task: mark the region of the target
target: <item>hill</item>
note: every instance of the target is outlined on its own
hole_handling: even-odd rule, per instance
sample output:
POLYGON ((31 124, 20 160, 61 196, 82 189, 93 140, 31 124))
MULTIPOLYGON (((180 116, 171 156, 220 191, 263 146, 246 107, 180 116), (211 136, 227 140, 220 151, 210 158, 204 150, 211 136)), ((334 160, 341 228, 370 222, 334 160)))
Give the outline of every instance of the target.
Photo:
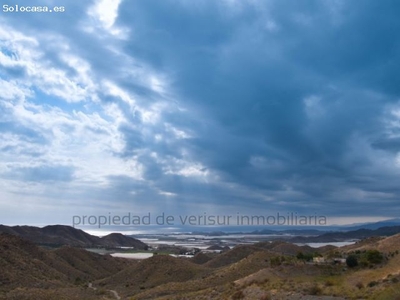
POLYGON ((146 250, 148 249, 148 245, 134 238, 126 236, 120 233, 112 233, 110 234, 105 236, 101 238, 101 240, 102 244, 108 247, 131 247, 135 249, 142 250, 146 250))
POLYGON ((333 232, 325 233, 321 235, 308 237, 304 236, 300 236, 289 239, 289 242, 294 243, 307 243, 330 242, 338 242, 355 239, 364 239, 369 237, 378 236, 389 236, 394 235, 400 233, 400 226, 390 226, 386 227, 382 227, 377 229, 360 229, 352 231, 340 232, 333 232))
POLYGON ((347 248, 327 247, 317 249, 306 246, 298 246, 282 241, 264 242, 251 245, 239 245, 227 252, 215 256, 210 261, 208 257, 192 258, 197 262, 208 268, 208 272, 204 273, 201 278, 195 277, 186 281, 166 282, 156 287, 143 289, 140 293, 135 294, 135 299, 253 299, 375 299, 396 299, 400 294, 396 294, 395 290, 399 287, 400 273, 400 255, 393 255, 395 250, 400 251, 400 234, 384 238, 370 238, 356 244, 364 247, 377 249, 385 253, 391 253, 383 264, 372 268, 345 269, 342 265, 305 263, 294 256, 299 250, 305 253, 312 253, 316 251, 326 253, 330 251, 341 252, 347 248))
POLYGON ((102 280, 95 282, 95 284, 105 288, 115 288, 123 295, 132 295, 144 290, 151 289, 166 283, 177 282, 186 282, 195 278, 201 279, 202 277, 207 275, 210 271, 208 268, 191 262, 182 258, 177 258, 167 255, 156 255, 152 257, 144 260, 134 266, 126 269, 114 275, 102 280))
POLYGON ((270 249, 270 251, 278 253, 285 255, 289 255, 294 256, 300 252, 305 254, 309 254, 317 252, 319 250, 308 246, 300 246, 290 243, 284 242, 286 243, 281 243, 270 249))
POLYGON ((378 229, 383 227, 387 227, 400 226, 400 219, 398 218, 394 218, 396 219, 392 219, 370 223, 356 225, 352 225, 344 227, 344 230, 348 231, 352 231, 360 229, 378 229))
POLYGON ((127 247, 131 247, 142 250, 147 249, 147 245, 134 238, 115 233, 102 238, 88 234, 82 230, 74 228, 70 226, 60 225, 50 225, 42 228, 30 226, 10 226, 0 225, 0 232, 3 232, 18 236, 40 245, 52 247, 59 247, 65 245, 76 247, 88 248, 95 247, 106 247, 110 248, 127 247))
POLYGON ((136 263, 135 262, 114 258, 110 256, 104 256, 89 252, 82 249, 76 249, 67 247, 54 250, 48 250, 41 248, 30 242, 12 234, 2 233, 0 237, 0 299, 66 299, 66 295, 71 299, 97 299, 96 293, 85 288, 87 282, 110 276, 136 263))
MULTIPOLYGON (((268 251, 259 249, 254 252, 255 248, 246 250, 246 246, 238 246, 240 250, 231 249, 232 253, 227 256, 234 258, 232 261, 236 260, 236 262, 227 264, 222 267, 209 267, 202 272, 201 276, 195 276, 186 281, 165 282, 152 289, 145 289, 140 293, 135 295, 134 299, 197 299, 195 295, 199 294, 201 299, 232 299, 223 295, 218 296, 214 295, 216 290, 222 290, 232 285, 234 281, 249 275, 260 270, 271 267, 271 263, 277 255, 268 251), (202 298, 205 294, 209 298, 202 298), (251 254, 246 255, 243 253, 247 252, 251 254), (240 259, 237 258, 243 255, 244 257, 240 259)), ((226 255, 224 255, 224 263, 226 263, 226 255)), ((206 267, 206 264, 202 266, 206 267)))
MULTIPOLYGON (((21 226, 4 228, 14 233, 4 233, 0 235, 0 299, 116 299, 120 297, 124 299, 232 299, 398 299, 400 287, 400 234, 392 235, 388 237, 371 237, 345 247, 328 247, 315 249, 308 246, 300 246, 283 241, 262 242, 251 245, 239 245, 220 254, 214 253, 199 253, 193 258, 179 258, 166 255, 158 255, 142 260, 120 259, 88 252, 83 249, 66 246, 55 249, 46 249, 15 235, 29 232, 33 232, 39 236, 44 233, 42 229, 21 226), (367 265, 360 264, 353 268, 331 262, 332 256, 345 258, 350 254, 358 253, 363 256, 369 250, 379 250, 384 257, 380 262, 367 265), (305 262, 297 257, 296 253, 312 254, 317 251, 324 255, 326 260, 322 263, 305 262)), ((51 235, 61 234, 66 240, 76 240, 75 230, 58 226, 44 229, 46 234, 51 235)), ((99 240, 113 244, 120 244, 132 242, 124 236, 119 234, 112 234, 99 240)), ((82 240, 90 238, 85 233, 78 238, 82 240)), ((380 232, 389 232, 385 228, 380 232)))
POLYGON ((341 250, 347 252, 360 250, 359 251, 375 249, 384 253, 391 253, 396 251, 400 251, 400 233, 392 236, 384 238, 382 237, 372 237, 358 242, 352 245, 349 245, 341 248, 341 250))
POLYGON ((203 264, 211 260, 215 255, 213 256, 212 257, 209 253, 208 255, 203 253, 204 252, 198 252, 191 260, 192 262, 198 264, 203 264))
POLYGON ((217 268, 229 265, 237 262, 244 258, 245 258, 251 254, 261 250, 260 248, 250 245, 239 245, 230 250, 219 255, 210 260, 203 265, 212 268, 217 268))

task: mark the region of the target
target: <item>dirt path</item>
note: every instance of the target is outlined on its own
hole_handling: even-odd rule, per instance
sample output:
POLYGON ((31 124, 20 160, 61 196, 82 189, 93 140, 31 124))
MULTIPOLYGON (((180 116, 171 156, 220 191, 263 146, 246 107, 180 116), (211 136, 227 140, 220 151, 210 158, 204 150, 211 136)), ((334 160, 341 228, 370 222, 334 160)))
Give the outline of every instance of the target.
POLYGON ((118 293, 114 290, 107 290, 112 293, 117 300, 120 300, 121 298, 118 293))
MULTIPOLYGON (((122 299, 121 298, 118 293, 117 291, 113 290, 106 290, 109 292, 118 300, 122 299)), ((88 283, 88 288, 92 289, 92 290, 96 291, 97 289, 95 286, 94 288, 92 283, 88 283)))

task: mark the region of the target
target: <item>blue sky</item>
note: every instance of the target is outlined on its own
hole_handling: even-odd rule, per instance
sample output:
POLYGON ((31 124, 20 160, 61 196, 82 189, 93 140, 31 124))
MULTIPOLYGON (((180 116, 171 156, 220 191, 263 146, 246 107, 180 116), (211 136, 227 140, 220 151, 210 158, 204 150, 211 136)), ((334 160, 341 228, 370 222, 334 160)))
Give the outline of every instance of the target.
POLYGON ((19 5, 65 6, 65 13, 0 13, 0 224, 71 224, 73 215, 122 215, 128 212, 140 214, 165 212, 169 214, 269 214, 294 212, 307 215, 326 215, 330 223, 352 223, 398 217, 400 213, 400 37, 400 1, 284 0, 275 1, 203 0, 190 1, 176 0, 24 1, 20 0, 19 5))

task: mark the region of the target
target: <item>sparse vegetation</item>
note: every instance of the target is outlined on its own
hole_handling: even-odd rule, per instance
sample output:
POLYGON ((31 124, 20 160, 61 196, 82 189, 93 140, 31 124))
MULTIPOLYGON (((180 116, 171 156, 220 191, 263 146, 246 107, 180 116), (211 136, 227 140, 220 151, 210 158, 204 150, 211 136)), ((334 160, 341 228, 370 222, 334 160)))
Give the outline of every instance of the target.
POLYGON ((307 291, 309 295, 321 295, 322 293, 322 288, 316 284, 312 286, 307 290, 307 291))
POLYGON ((353 268, 357 266, 360 266, 364 268, 369 267, 367 268, 372 268, 379 264, 383 263, 384 259, 385 259, 383 254, 379 251, 374 249, 370 249, 366 250, 357 250, 347 256, 346 263, 348 267, 353 268))
POLYGON ((334 282, 332 280, 328 279, 325 283, 325 286, 330 287, 330 286, 334 286, 334 282))
POLYGON ((364 286, 362 282, 357 282, 356 286, 359 290, 360 289, 364 288, 364 286))
POLYGON ((374 264, 378 264, 382 263, 383 259, 383 255, 377 250, 367 250, 365 254, 366 258, 368 262, 374 264))
POLYGON ((304 254, 304 253, 300 251, 300 252, 297 253, 296 258, 300 260, 308 261, 312 261, 313 257, 314 257, 313 254, 309 253, 304 254))
POLYGON ((233 300, 237 300, 244 299, 245 297, 245 296, 242 290, 240 290, 236 291, 232 296, 231 299, 233 300))
POLYGON ((353 268, 357 266, 358 266, 358 261, 357 256, 353 254, 354 255, 349 255, 346 259, 346 263, 349 268, 353 268))
POLYGON ((285 261, 285 257, 283 256, 275 256, 270 259, 270 262, 271 266, 279 266, 285 261))
POLYGON ((312 249, 304 248, 284 242, 263 243, 238 246, 221 254, 209 254, 200 252, 193 259, 177 258, 166 255, 157 255, 139 262, 134 260, 119 259, 106 255, 102 256, 79 249, 65 247, 55 250, 45 250, 23 240, 9 236, 0 236, 0 299, 33 299, 22 296, 28 294, 37 299, 115 299, 111 290, 115 290, 124 299, 196 299, 276 299, 287 299, 289 295, 298 295, 306 299, 307 295, 322 296, 327 295, 355 299, 397 299, 396 288, 400 289, 398 270, 400 258, 395 252, 393 243, 400 244, 400 235, 387 239, 375 239, 346 248, 329 249, 323 254, 325 259, 332 254, 332 259, 345 257, 349 269, 340 264, 327 263, 323 264, 303 263, 321 255, 312 249), (387 252, 381 244, 389 247, 387 252), (353 259, 358 262, 355 266, 353 259))
POLYGON ((379 283, 376 281, 372 281, 368 283, 368 287, 373 287, 377 285, 379 283))

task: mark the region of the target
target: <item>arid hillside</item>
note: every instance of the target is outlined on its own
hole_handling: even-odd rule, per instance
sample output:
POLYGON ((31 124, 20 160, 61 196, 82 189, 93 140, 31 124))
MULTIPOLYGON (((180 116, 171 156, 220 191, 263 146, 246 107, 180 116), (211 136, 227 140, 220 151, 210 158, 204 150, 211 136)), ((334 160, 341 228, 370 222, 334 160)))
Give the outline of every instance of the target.
POLYGON ((43 249, 28 241, 14 235, 2 233, 0 237, 0 299, 100 299, 93 290, 87 288, 87 284, 94 280, 110 276, 137 263, 136 261, 114 258, 108 255, 104 256, 79 249, 68 247, 63 247, 56 250, 49 250, 43 249))
MULTIPOLYGON (((169 299, 294 299, 333 299, 400 299, 400 236, 368 238, 353 245, 339 248, 333 247, 313 248, 306 246, 300 246, 280 241, 257 243, 253 245, 240 245, 230 250, 220 253, 198 253, 194 258, 176 257, 159 254, 144 260, 120 259, 105 255, 98 255, 85 250, 66 246, 55 249, 45 249, 17 236, 3 233, 0 238, 0 299, 169 299)), ((113 234, 112 239, 116 241, 122 237, 113 234)))
MULTIPOLYGON (((164 276, 162 269, 171 261, 160 257, 152 272, 162 277, 157 279, 159 283, 155 288, 150 285, 142 285, 138 291, 128 287, 124 288, 120 282, 121 294, 128 299, 263 299, 320 299, 324 300, 357 299, 400 299, 399 271, 400 261, 400 256, 395 253, 400 251, 400 244, 396 235, 388 238, 370 238, 360 243, 365 249, 349 249, 349 247, 338 248, 330 246, 317 249, 306 246, 298 246, 279 241, 258 243, 251 246, 247 245, 238 246, 231 250, 212 257, 203 253, 199 260, 198 255, 191 261, 206 268, 199 270, 201 276, 196 276, 191 273, 186 280, 179 279, 171 280, 164 276), (360 266, 350 267, 343 261, 355 251, 359 251, 360 266), (379 253, 383 258, 379 261, 371 261, 366 265, 362 265, 362 260, 372 253, 379 253), (307 260, 308 255, 300 259, 299 252, 321 258, 316 262, 307 260), (164 284, 161 278, 165 278, 164 284)), ((174 265, 188 264, 182 259, 175 259, 174 265)), ((106 288, 111 288, 111 282, 103 281, 106 288)), ((112 277, 121 278, 120 273, 112 277)), ((188 268, 193 270, 193 265, 189 264, 188 268)), ((121 274, 128 271, 124 270, 121 274)))

